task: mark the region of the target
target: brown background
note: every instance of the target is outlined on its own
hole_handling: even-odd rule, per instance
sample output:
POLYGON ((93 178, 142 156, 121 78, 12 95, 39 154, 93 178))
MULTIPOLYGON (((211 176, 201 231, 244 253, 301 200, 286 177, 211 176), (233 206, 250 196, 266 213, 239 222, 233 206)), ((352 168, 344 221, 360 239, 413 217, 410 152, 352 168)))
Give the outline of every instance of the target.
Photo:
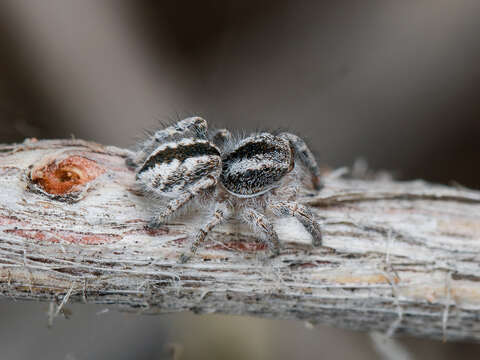
MULTIPOLYGON (((480 78, 480 2, 475 0, 371 1, 213 1, 189 2, 127 1, 5 0, 0 2, 0 142, 22 141, 26 137, 52 138, 73 136, 121 146, 132 146, 145 129, 155 128, 160 121, 199 114, 215 125, 240 130, 286 128, 307 138, 322 164, 334 167, 351 165, 361 157, 374 169, 390 169, 400 179, 419 178, 480 188, 479 152, 480 78)), ((160 359, 168 342, 180 343, 186 349, 182 359, 376 359, 376 355, 367 335, 329 328, 308 330, 303 323, 215 316, 176 315, 153 317, 124 314, 94 306, 71 306, 71 320, 56 319, 53 329, 47 329, 46 304, 26 304, 3 300, 0 304, 0 348, 4 359, 160 359)), ((418 359, 478 359, 480 347, 472 344, 446 344, 417 340, 403 341, 418 359)))

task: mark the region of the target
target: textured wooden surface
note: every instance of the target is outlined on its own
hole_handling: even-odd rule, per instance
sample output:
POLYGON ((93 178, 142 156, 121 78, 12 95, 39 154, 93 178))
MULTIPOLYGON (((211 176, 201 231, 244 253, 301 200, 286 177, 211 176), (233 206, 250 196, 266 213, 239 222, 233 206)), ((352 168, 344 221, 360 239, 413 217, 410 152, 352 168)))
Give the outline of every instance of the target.
POLYGON ((421 181, 394 182, 387 179, 357 180, 341 176, 342 171, 334 171, 325 175, 325 187, 319 194, 303 196, 302 201, 313 206, 324 233, 324 247, 312 249, 309 236, 293 219, 276 219, 275 225, 283 245, 280 257, 269 259, 263 245, 255 240, 255 234, 241 224, 231 222, 215 230, 195 257, 187 264, 178 264, 177 259, 187 242, 187 235, 203 222, 206 209, 198 209, 155 231, 144 228, 156 206, 143 196, 134 185, 134 173, 125 164, 126 150, 75 140, 29 141, 21 145, 0 145, 0 294, 5 297, 55 302, 54 314, 67 302, 87 302, 119 305, 152 313, 191 311, 198 313, 214 312, 280 318, 295 318, 357 330, 385 332, 392 335, 407 335, 451 340, 480 341, 480 191, 433 185, 421 181))

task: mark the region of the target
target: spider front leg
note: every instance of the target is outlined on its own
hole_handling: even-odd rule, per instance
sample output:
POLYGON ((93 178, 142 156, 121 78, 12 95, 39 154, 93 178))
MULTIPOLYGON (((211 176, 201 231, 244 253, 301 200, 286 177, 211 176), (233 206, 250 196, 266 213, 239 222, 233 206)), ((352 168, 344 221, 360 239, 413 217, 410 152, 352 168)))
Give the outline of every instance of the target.
POLYGON ((202 193, 210 190, 217 182, 215 178, 211 177, 207 177, 182 193, 177 197, 171 200, 166 206, 164 210, 150 220, 147 228, 156 228, 162 225, 178 211, 182 207, 190 201, 195 197, 202 193))
POLYGON ((305 141, 296 135, 289 133, 282 133, 278 136, 287 140, 288 140, 295 153, 295 154, 312 175, 312 181, 313 185, 316 190, 320 190, 323 186, 321 179, 320 170, 313 154, 306 144, 305 141))
POLYGON ((242 213, 242 219, 254 230, 259 232, 263 235, 262 240, 267 246, 272 256, 278 256, 280 252, 280 244, 278 236, 271 223, 266 216, 250 208, 245 208, 242 213))
POLYGON ((157 228, 164 224, 168 219, 172 217, 174 213, 191 200, 194 198, 194 194, 188 192, 182 194, 178 197, 172 200, 168 203, 163 211, 156 215, 152 218, 147 226, 148 228, 153 229, 157 228))
POLYGON ((204 226, 197 231, 194 237, 193 241, 190 245, 188 252, 181 254, 179 261, 181 263, 187 262, 190 258, 194 256, 198 248, 204 241, 209 232, 216 226, 220 224, 226 220, 230 214, 231 211, 227 205, 223 203, 218 204, 211 220, 207 222, 204 226))
POLYGON ((305 228, 312 236, 312 243, 314 247, 322 246, 322 235, 320 226, 316 220, 315 220, 312 212, 307 206, 299 204, 296 202, 292 202, 281 201, 270 203, 270 207, 274 213, 278 216, 294 216, 305 228))

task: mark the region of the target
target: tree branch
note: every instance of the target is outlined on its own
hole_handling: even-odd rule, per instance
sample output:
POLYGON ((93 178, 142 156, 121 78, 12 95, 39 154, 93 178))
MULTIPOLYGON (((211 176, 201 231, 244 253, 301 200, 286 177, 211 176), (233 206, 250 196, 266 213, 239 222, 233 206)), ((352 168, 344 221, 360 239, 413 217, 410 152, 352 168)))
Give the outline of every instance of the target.
POLYGON ((451 340, 480 341, 480 192, 430 184, 421 181, 403 182, 346 179, 334 171, 325 176, 325 188, 317 195, 303 197, 303 201, 313 207, 323 229, 325 247, 311 248, 309 236, 293 218, 276 220, 275 225, 283 245, 280 256, 269 260, 265 248, 245 226, 233 221, 215 230, 193 259, 184 265, 176 262, 187 243, 187 235, 204 220, 201 211, 182 217, 155 231, 146 231, 145 226, 155 209, 155 203, 144 197, 134 185, 134 172, 124 164, 129 151, 76 140, 27 141, 21 145, 0 145, 0 294, 5 297, 57 302, 57 313, 66 302, 84 302, 122 305, 153 313, 187 311, 301 319, 353 329, 451 340))

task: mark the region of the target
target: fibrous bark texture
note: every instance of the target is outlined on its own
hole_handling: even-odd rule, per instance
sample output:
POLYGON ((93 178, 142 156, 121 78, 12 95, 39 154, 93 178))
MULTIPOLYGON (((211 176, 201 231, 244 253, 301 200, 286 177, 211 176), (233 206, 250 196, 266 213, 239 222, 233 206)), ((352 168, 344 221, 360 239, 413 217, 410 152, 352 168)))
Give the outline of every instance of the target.
POLYGON ((451 340, 480 341, 480 192, 459 188, 428 184, 422 181, 394 182, 387 178, 366 180, 347 178, 341 171, 325 172, 325 188, 317 194, 305 194, 300 200, 313 208, 324 234, 323 247, 311 248, 309 234, 292 218, 274 220, 282 245, 280 256, 270 259, 266 249, 257 239, 256 234, 237 222, 230 222, 214 230, 195 257, 185 264, 178 264, 178 257, 187 245, 189 234, 205 221, 206 208, 191 211, 154 231, 147 230, 146 225, 158 207, 157 201, 147 198, 136 188, 134 172, 124 163, 129 151, 76 140, 27 141, 21 145, 0 145, 0 294, 5 297, 55 302, 59 308, 70 301, 120 305, 152 313, 187 311, 298 319, 359 330, 451 340))

